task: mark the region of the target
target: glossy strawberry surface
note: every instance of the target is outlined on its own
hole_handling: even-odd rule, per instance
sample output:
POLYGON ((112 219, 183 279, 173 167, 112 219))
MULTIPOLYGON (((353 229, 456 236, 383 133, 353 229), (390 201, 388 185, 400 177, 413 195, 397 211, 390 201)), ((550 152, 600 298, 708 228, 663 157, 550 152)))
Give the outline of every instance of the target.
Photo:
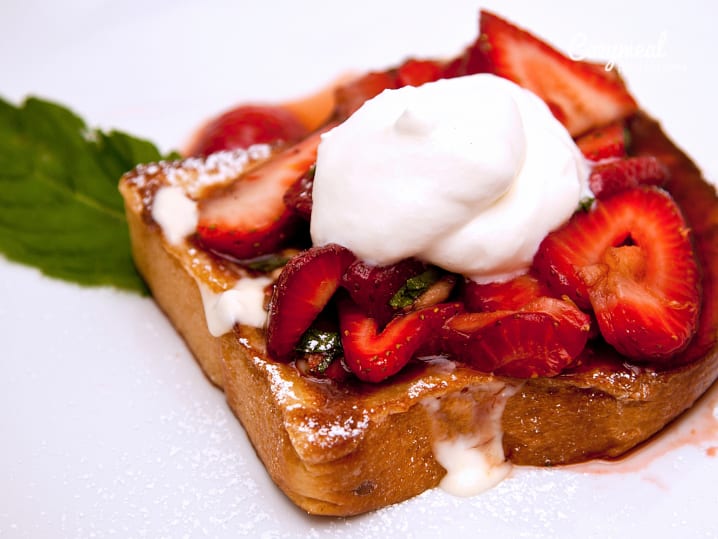
POLYGON ((291 144, 297 142, 306 136, 308 132, 306 128, 292 112, 282 107, 267 105, 243 105, 226 112, 211 120, 201 129, 187 153, 191 155, 208 155, 217 151, 241 148, 245 149, 256 144, 291 144))

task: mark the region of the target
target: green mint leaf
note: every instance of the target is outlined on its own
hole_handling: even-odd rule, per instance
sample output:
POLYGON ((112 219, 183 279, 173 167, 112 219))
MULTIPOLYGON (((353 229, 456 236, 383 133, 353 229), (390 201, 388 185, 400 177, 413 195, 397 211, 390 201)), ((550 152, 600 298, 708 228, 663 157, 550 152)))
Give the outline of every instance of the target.
POLYGON ((343 355, 343 350, 340 337, 339 332, 322 330, 311 326, 303 335, 295 349, 300 352, 314 354, 321 354, 324 358, 321 364, 314 369, 318 372, 324 372, 335 358, 343 355))
POLYGON ((581 211, 586 212, 590 211, 595 201, 595 198, 588 196, 587 197, 583 197, 579 202, 578 210, 581 211))
POLYGON ((121 175, 140 163, 159 161, 162 157, 154 144, 117 131, 107 133, 89 128, 81 118, 61 105, 36 98, 30 98, 18 107, 0 99, 0 250, 8 259, 34 266, 49 276, 87 285, 109 285, 146 294, 146 288, 133 264, 122 199, 117 186, 121 175))
POLYGON ((413 304, 416 299, 420 296, 433 284, 441 278, 441 273, 437 268, 431 267, 422 273, 407 280, 404 286, 398 290, 389 301, 389 305, 395 309, 399 309, 407 307, 413 304))

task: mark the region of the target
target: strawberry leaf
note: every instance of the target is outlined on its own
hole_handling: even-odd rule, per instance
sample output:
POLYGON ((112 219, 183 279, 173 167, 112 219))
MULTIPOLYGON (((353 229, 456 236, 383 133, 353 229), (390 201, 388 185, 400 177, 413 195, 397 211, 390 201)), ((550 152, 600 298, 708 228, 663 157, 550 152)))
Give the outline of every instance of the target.
POLYGON ((18 107, 0 99, 0 251, 9 259, 36 267, 49 276, 85 285, 109 285, 146 294, 146 288, 133 264, 122 198, 117 188, 120 176, 138 164, 162 159, 154 144, 117 131, 105 132, 88 128, 84 121, 71 111, 61 105, 35 98, 29 98, 18 107))

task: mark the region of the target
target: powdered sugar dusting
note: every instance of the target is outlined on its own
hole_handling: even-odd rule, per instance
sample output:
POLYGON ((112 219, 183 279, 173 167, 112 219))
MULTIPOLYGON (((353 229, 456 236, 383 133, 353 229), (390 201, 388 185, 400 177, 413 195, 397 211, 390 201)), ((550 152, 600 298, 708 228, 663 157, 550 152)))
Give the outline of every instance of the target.
POLYGON ((142 193, 142 201, 145 208, 151 209, 154 195, 160 186, 174 186, 182 188, 189 197, 195 200, 200 199, 207 188, 228 183, 234 180, 247 170, 270 157, 272 153, 272 146, 265 144, 257 144, 245 149, 237 149, 217 152, 205 157, 190 157, 175 161, 163 161, 156 163, 140 165, 126 175, 125 180, 133 183, 142 193))
POLYGON ((369 425, 369 414, 365 409, 358 419, 352 416, 343 418, 336 418, 336 421, 328 423, 320 419, 309 417, 298 426, 297 431, 305 435, 306 442, 310 444, 317 444, 323 447, 329 447, 340 441, 344 441, 362 436, 369 425))

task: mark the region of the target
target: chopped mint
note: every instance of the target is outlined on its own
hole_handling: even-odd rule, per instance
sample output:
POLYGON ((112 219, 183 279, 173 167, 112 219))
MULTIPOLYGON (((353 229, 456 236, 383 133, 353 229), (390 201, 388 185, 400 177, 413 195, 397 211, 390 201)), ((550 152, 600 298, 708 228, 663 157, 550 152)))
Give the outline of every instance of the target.
POLYGON ((590 210, 595 202, 595 198, 593 197, 588 196, 583 198, 579 201, 579 205, 578 210, 586 212, 590 210))
POLYGON ((311 354, 318 354, 323 356, 322 362, 313 369, 319 373, 323 373, 335 358, 343 355, 343 350, 339 333, 334 331, 327 331, 312 327, 305 332, 297 345, 296 350, 300 352, 311 354))
POLYGON ((440 279, 442 275, 438 268, 431 267, 422 273, 407 280, 404 286, 390 299, 389 304, 392 308, 399 309, 408 307, 432 285, 440 279))

